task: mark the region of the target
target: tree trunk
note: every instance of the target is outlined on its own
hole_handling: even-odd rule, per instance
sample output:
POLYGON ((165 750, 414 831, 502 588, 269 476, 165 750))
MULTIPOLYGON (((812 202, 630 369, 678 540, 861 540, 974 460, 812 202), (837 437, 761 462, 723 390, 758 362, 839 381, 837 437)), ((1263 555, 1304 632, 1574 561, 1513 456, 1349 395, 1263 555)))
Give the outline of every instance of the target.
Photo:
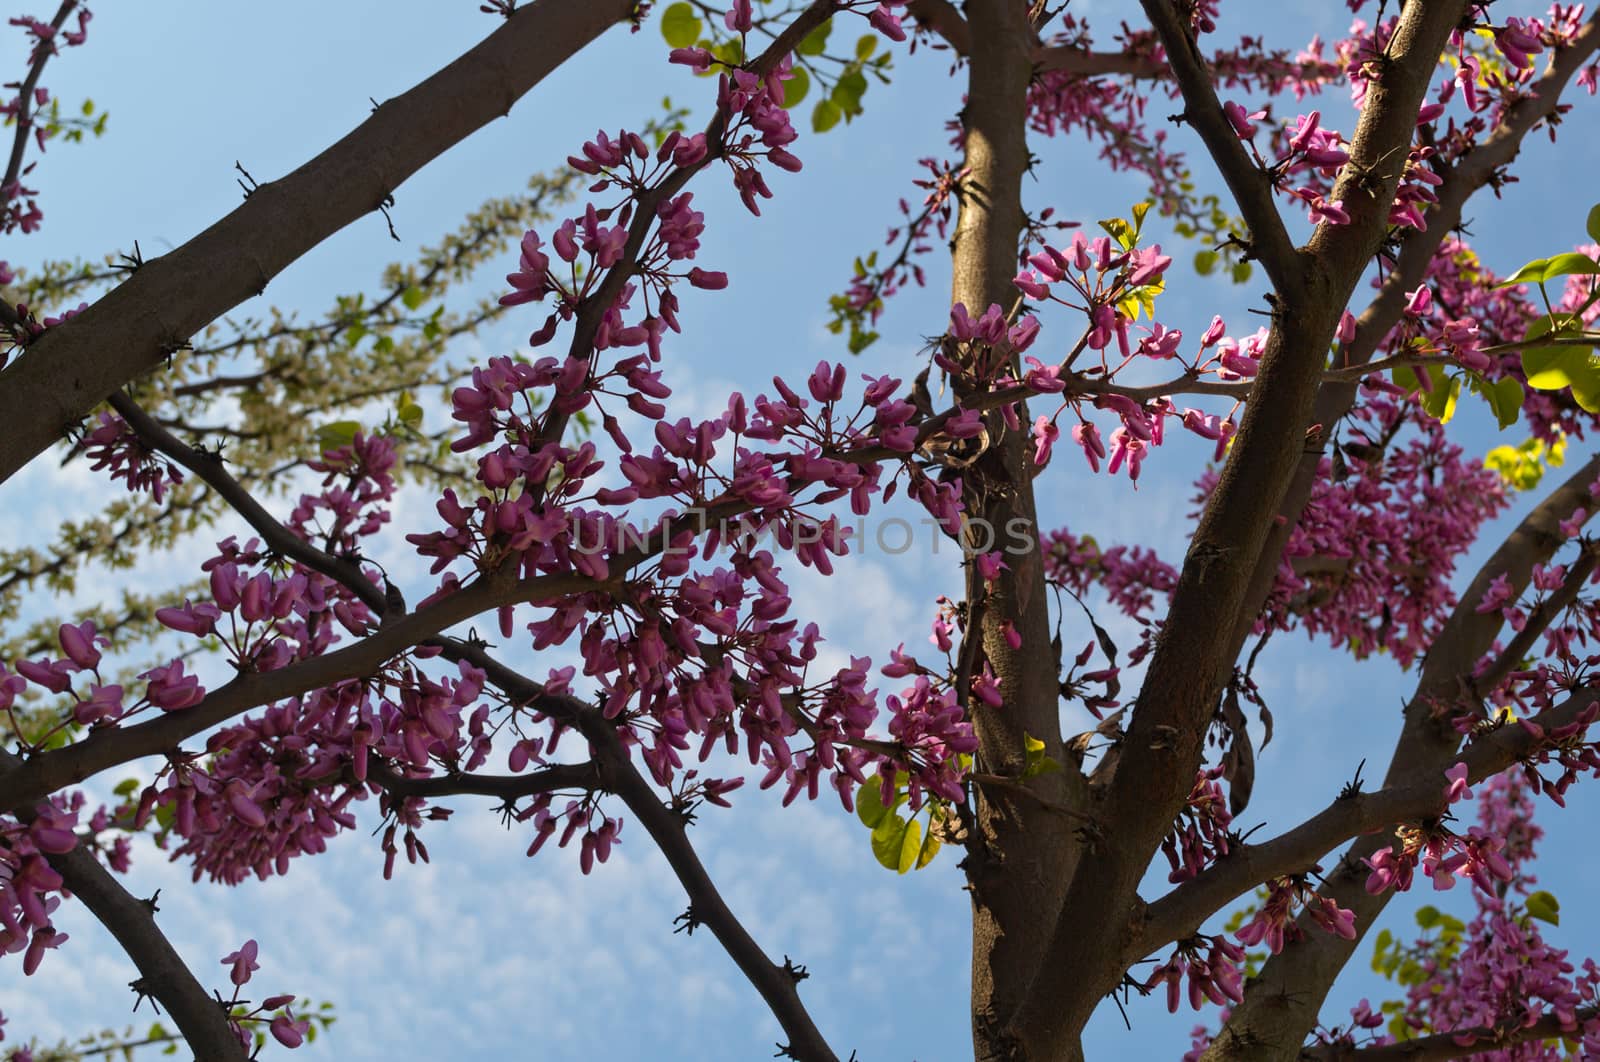
MULTIPOLYGON (((969 529, 967 541, 971 550, 1005 549, 1008 570, 982 601, 981 614, 967 636, 981 638, 982 655, 999 678, 1004 707, 991 709, 973 699, 971 709, 979 741, 978 768, 983 774, 1017 778, 1026 764, 1025 735, 1045 742, 1047 755, 1066 764, 1059 723, 1058 672, 1051 637, 1026 434, 1008 430, 997 414, 987 424, 991 446, 972 466, 962 470, 969 529), (1022 648, 1013 651, 1002 630, 1008 621, 1022 638, 1022 648), (1006 535, 1010 527, 1026 528, 1025 552, 1006 535)), ((973 905, 972 1013, 975 1056, 984 1062, 1010 1057, 1001 1035, 1041 960, 1048 927, 1039 923, 1058 909, 1077 849, 1073 821, 1060 808, 1080 806, 1085 789, 1081 775, 1069 769, 1014 784, 980 784, 974 813, 978 832, 965 863, 973 905)), ((1009 311, 1019 295, 1013 284, 1024 221, 1020 185, 1029 159, 1026 138, 1026 93, 1032 70, 1030 29, 1025 5, 1013 0, 973 0, 965 7, 972 34, 967 103, 963 113, 967 174, 961 185, 959 214, 953 244, 953 302, 964 304, 975 318, 993 303, 1009 311)))

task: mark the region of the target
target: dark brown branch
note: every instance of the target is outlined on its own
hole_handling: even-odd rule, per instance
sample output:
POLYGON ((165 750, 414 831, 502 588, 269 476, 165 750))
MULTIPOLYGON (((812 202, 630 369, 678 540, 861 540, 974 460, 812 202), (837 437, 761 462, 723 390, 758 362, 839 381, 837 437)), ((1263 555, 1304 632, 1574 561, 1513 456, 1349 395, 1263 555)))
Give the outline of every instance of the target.
POLYGON ((19 181, 27 145, 33 135, 32 116, 34 94, 47 62, 58 50, 59 46, 55 43, 60 31, 77 5, 78 0, 64 0, 50 24, 56 35, 51 40, 38 42, 33 61, 19 88, 19 109, 14 118, 16 129, 3 178, 0 178, 0 198, 5 196, 5 190, 19 181))
POLYGON ((458 643, 443 654, 450 659, 465 659, 485 672, 489 680, 516 700, 537 705, 541 711, 575 725, 588 740, 606 789, 616 794, 636 817, 667 860, 688 896, 694 921, 707 927, 762 997, 788 1036, 787 1047, 793 1057, 810 1062, 836 1062, 837 1058, 807 1012, 797 992, 797 982, 786 967, 773 963, 728 907, 687 837, 685 814, 662 803, 649 782, 637 769, 610 721, 591 706, 568 696, 552 697, 539 684, 500 663, 478 646, 458 643))
MULTIPOLYGON (((1280 503, 1305 450, 1307 426, 1341 307, 1348 301, 1386 227, 1388 210, 1356 210, 1341 239, 1314 241, 1306 259, 1291 248, 1278 265, 1295 270, 1289 283, 1280 283, 1271 333, 1237 439, 1198 523, 1130 719, 1115 771, 1100 788, 1104 820, 1114 824, 1077 867, 1051 935, 1049 955, 1011 1029, 1030 1059, 1062 1056, 1100 1000, 1119 984, 1126 968, 1117 961, 1137 936, 1139 882, 1186 799, 1203 756, 1204 735, 1236 650, 1230 627, 1216 618, 1243 614, 1247 590, 1280 503), (1103 932, 1083 933, 1083 925, 1103 927, 1103 932)), ((1462 12, 1459 4, 1408 4, 1400 15, 1383 84, 1370 87, 1352 153, 1357 161, 1407 149, 1431 72, 1462 12)), ((1174 10, 1156 0, 1145 0, 1182 81, 1192 121, 1201 110, 1226 124, 1185 27, 1174 10)), ((1243 155, 1228 125, 1221 150, 1243 155)), ((1257 205, 1271 209, 1269 192, 1262 178, 1257 205)), ((1393 197, 1399 174, 1376 193, 1393 197)), ((1261 224, 1278 223, 1275 209, 1261 224)))
POLYGON ((1438 1062, 1500 1050, 1533 1040, 1566 1037, 1579 1038, 1583 1025, 1600 1015, 1600 1008, 1590 1006, 1576 1010, 1573 1023, 1565 1023, 1554 1012, 1548 1012, 1529 1026, 1512 1020, 1501 1026, 1480 1026, 1469 1029, 1434 1034, 1394 1043, 1360 1048, 1342 1045, 1324 1045, 1304 1048, 1298 1057, 1305 1062, 1438 1062), (1462 1038, 1468 1039, 1466 1044, 1458 1042, 1462 1038))
MULTIPOLYGON (((1493 582, 1503 576, 1514 597, 1521 597, 1536 565, 1547 561, 1568 540, 1559 525, 1577 509, 1590 504, 1588 489, 1600 472, 1600 455, 1580 467, 1515 527, 1475 576, 1435 639, 1426 657, 1386 774, 1384 786, 1398 785, 1421 770, 1442 769, 1453 760, 1461 737, 1448 720, 1464 712, 1482 713, 1478 697, 1488 689, 1474 684, 1470 677, 1505 625, 1499 610, 1479 614, 1477 606, 1493 582)), ((1230 1059, 1238 1045, 1268 1040, 1301 1042, 1313 1027, 1327 991, 1391 896, 1387 893, 1372 895, 1365 892, 1361 863, 1386 842, 1376 836, 1357 837, 1337 869, 1326 877, 1321 894, 1356 914, 1357 941, 1336 938, 1311 927, 1307 918, 1301 925, 1305 935, 1266 962, 1205 1058, 1230 1059)))
MULTIPOLYGON (((47 855, 48 862, 61 876, 66 887, 116 939, 140 972, 139 991, 156 999, 169 1012, 190 1047, 199 1059, 246 1062, 247 1054, 227 1022, 227 1010, 202 987, 155 923, 151 905, 132 896, 81 844, 69 853, 47 855)), ((11 773, 19 769, 20 761, 11 753, 0 748, 0 767, 11 773)), ((24 824, 34 819, 32 808, 17 808, 14 812, 24 824)))
POLYGON ((8 478, 119 387, 159 364, 163 357, 235 305, 258 293, 285 267, 345 225, 373 211, 413 173, 472 132, 505 113, 550 71, 633 11, 635 0, 535 0, 459 59, 403 95, 386 102, 350 134, 288 176, 259 186, 240 207, 176 250, 144 264, 133 276, 74 318, 39 337, 0 377, 0 422, 12 425, 0 441, 0 482, 8 478))
POLYGON ((525 774, 500 776, 469 773, 443 775, 423 778, 409 777, 396 772, 375 758, 369 758, 366 778, 394 796, 432 799, 457 795, 491 796, 505 800, 564 790, 601 791, 605 789, 603 774, 598 764, 591 762, 576 764, 553 764, 525 774))
MULTIPOLYGON (((1326 809, 1280 836, 1259 844, 1239 846, 1218 862, 1147 906, 1143 935, 1125 957, 1127 964, 1197 932, 1202 924, 1229 903, 1272 878, 1307 871, 1334 848, 1358 835, 1438 815, 1445 809, 1443 767, 1419 763, 1402 778, 1373 793, 1358 793, 1336 799, 1326 809)), ((1535 751, 1539 743, 1521 726, 1504 726, 1470 745, 1458 760, 1468 766, 1470 782, 1477 782, 1506 770, 1535 751)), ((1600 691, 1585 689, 1533 719, 1547 731, 1570 724, 1600 699, 1600 691)))
MULTIPOLYGON (((1402 316, 1407 292, 1419 286, 1440 243, 1460 222, 1464 205, 1499 168, 1514 160, 1527 133, 1555 112, 1565 87, 1600 46, 1600 15, 1598 11, 1573 39, 1571 46, 1556 53, 1548 71, 1531 87, 1529 94, 1511 107, 1491 135, 1444 174, 1437 201, 1426 213, 1427 230, 1410 235, 1375 297, 1357 319, 1357 334, 1350 344, 1342 344, 1336 357, 1337 373, 1369 365, 1378 347, 1402 316)), ((1311 452, 1303 458, 1257 566, 1235 636, 1235 657, 1243 647, 1254 619, 1271 590, 1283 550, 1316 483, 1321 452, 1311 452)), ((1358 374, 1346 381, 1322 387, 1310 423, 1324 425, 1324 437, 1349 411, 1357 395, 1358 374)))
POLYGON ((1164 0, 1142 0, 1142 6, 1161 40, 1184 103, 1183 116, 1201 138, 1233 196, 1250 231, 1251 254, 1260 261, 1280 296, 1297 297, 1305 291, 1304 263, 1286 229, 1274 201, 1270 179, 1246 151, 1222 109, 1210 73, 1178 5, 1164 0))
MULTIPOLYGON (((1059 45, 1037 47, 1031 55, 1037 72, 1065 72, 1090 77, 1106 75, 1125 75, 1137 78, 1152 79, 1166 77, 1168 66, 1161 61, 1123 51, 1113 52, 1095 52, 1079 47, 1059 45)), ((967 56, 971 49, 971 31, 960 12, 947 0, 910 0, 906 9, 918 22, 938 35, 959 55, 967 56)))

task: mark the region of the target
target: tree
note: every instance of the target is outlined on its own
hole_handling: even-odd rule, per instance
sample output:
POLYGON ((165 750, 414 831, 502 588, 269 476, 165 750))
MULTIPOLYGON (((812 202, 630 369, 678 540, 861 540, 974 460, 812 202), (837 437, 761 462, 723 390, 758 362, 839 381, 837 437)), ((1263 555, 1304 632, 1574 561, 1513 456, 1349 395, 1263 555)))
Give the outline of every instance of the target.
MULTIPOLYGON (((1074 1059, 1095 1009, 1136 992, 1225 1008, 1193 1046, 1197 1058, 1551 1057, 1600 1054, 1600 968, 1575 965, 1541 935, 1560 907, 1533 879, 1533 803, 1600 769, 1591 668, 1596 548, 1583 529, 1600 490, 1600 457, 1551 488, 1545 478, 1600 410, 1595 243, 1496 276, 1461 224, 1470 197, 1505 184, 1525 136, 1558 125, 1569 83, 1595 91, 1600 26, 1572 6, 1511 16, 1468 1, 1382 6, 1336 47, 1216 46, 1216 4, 1144 2, 1145 23, 1098 51, 1082 18, 1022 0, 641 5, 628 0, 490 0, 503 26, 290 175, 261 185, 241 166, 242 206, 165 256, 0 271, 9 362, 0 373, 0 476, 62 456, 107 474, 102 512, 46 548, 8 550, 0 702, 13 751, 0 751, 0 943, 29 973, 66 958, 50 915, 68 895, 105 923, 197 1058, 236 1059, 310 1035, 306 1006, 288 995, 245 1001, 261 952, 251 939, 227 956, 232 996, 213 995, 214 957, 179 957, 147 901, 120 882, 142 837, 216 881, 286 874, 376 806, 387 864, 428 858, 426 842, 462 799, 496 800, 519 844, 573 848, 586 874, 641 832, 665 855, 689 899, 679 928, 713 934, 781 1025, 791 1058, 840 1059, 802 1000, 803 965, 770 956, 732 910, 691 845, 692 825, 751 779, 791 801, 832 793, 870 829, 872 856, 904 874, 957 847, 973 904, 972 1031, 978 1059, 1074 1059), (662 378, 690 300, 715 300, 730 277, 701 264, 695 182, 725 172, 753 214, 780 203, 766 177, 801 170, 808 138, 854 117, 896 62, 948 63, 967 85, 950 163, 930 160, 884 251, 864 251, 829 323, 848 352, 695 420, 662 378), (615 25, 649 22, 703 102, 587 143, 520 197, 488 201, 460 230, 315 322, 223 316, 342 225, 390 206, 395 187, 615 25), (1252 795, 1256 732, 1273 733, 1254 668, 1271 636, 1299 629, 1359 658, 1382 652, 1416 674, 1383 781, 1354 778, 1320 813, 1255 840, 1233 825, 1252 795), (869 646, 831 673, 816 663, 826 617, 798 614, 793 569, 832 573, 859 522, 899 497, 961 547, 926 650, 869 646), (1045 491, 1100 470, 1135 480, 1172 433, 1214 442, 1183 563, 1037 524, 1045 491), (1068 201, 1024 209, 1031 139, 1081 132, 1150 195, 1089 236, 1068 201), (1407 991, 1392 1007, 1323 1016, 1332 980, 1419 867, 1437 889, 1472 881, 1472 920, 1424 907, 1417 941, 1376 934, 1375 963, 1407 991), (1254 334, 1216 318, 1195 339, 1163 317, 1173 260, 1149 234, 1158 224, 1195 243, 1195 269, 1268 284, 1254 334), (948 245, 950 316, 904 374, 850 379, 896 292, 926 281, 948 245), (47 616, 47 592, 199 534, 210 552, 184 587, 106 600, 92 615, 47 616), (527 322, 532 350, 462 366, 451 342, 506 314, 527 322), (1450 425, 1463 398, 1530 437, 1468 460, 1450 425), (1468 580, 1454 567, 1519 492, 1541 492, 1468 580), (445 295, 508 247, 518 262, 479 304, 452 310, 445 295), (395 578, 372 560, 375 543, 398 534, 433 566, 428 579, 395 578), (1345 133, 1297 101, 1336 85, 1357 103, 1345 133), (1146 110, 1153 97, 1210 157, 1193 169, 1146 110), (401 488, 431 491, 437 519, 389 530, 401 488), (1109 607, 1143 630, 1120 648, 1096 613, 1109 607), (429 393, 443 387, 452 423, 427 430, 429 393), (1232 202, 1197 190, 1214 169, 1232 202), (153 781, 120 778, 143 760, 153 781)), ((69 118, 39 82, 58 49, 86 41, 87 9, 65 0, 51 21, 16 20, 31 47, 6 112, 15 125, 0 230, 25 234, 42 224, 28 153, 104 128, 91 106, 69 118)))

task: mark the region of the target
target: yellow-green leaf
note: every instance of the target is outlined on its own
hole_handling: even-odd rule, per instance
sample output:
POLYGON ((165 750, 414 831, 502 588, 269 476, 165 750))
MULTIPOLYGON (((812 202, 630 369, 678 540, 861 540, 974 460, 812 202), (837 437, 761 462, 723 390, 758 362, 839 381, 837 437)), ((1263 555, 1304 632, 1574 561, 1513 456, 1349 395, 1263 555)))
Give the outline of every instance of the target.
POLYGON ((904 847, 907 831, 907 821, 897 814, 890 814, 873 829, 871 837, 871 845, 874 856, 880 864, 886 868, 900 872, 901 854, 904 847))
POLYGON ((703 30, 703 24, 690 3, 678 2, 670 5, 663 11, 660 26, 661 33, 666 42, 673 48, 686 48, 693 47, 699 39, 703 30))
POLYGON ((800 41, 795 50, 801 55, 810 56, 821 55, 826 49, 827 41, 832 29, 832 23, 831 18, 821 24, 800 41))
POLYGON ((792 69, 790 78, 784 82, 784 99, 783 104, 785 109, 791 109, 799 104, 807 94, 810 86, 810 78, 805 68, 796 66, 792 69))
POLYGON ((823 99, 816 104, 812 116, 812 127, 815 133, 824 133, 836 126, 843 116, 843 112, 838 105, 830 99, 823 99))
POLYGON ((1529 895, 1525 902, 1525 909, 1530 917, 1555 925, 1559 925, 1560 904, 1552 894, 1542 889, 1529 895))

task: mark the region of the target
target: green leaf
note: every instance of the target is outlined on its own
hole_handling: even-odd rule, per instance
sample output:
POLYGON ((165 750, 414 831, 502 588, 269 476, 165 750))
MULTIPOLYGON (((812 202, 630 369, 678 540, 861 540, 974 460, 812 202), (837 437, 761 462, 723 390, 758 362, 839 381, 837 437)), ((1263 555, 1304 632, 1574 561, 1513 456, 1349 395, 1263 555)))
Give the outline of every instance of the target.
MULTIPOLYGON (((1423 409, 1442 424, 1447 424, 1454 415, 1461 388, 1461 379, 1449 377, 1442 365, 1430 364, 1420 368, 1427 378, 1427 389, 1422 400, 1423 409)), ((1397 384, 1412 393, 1423 390, 1422 378, 1417 370, 1403 365, 1395 369, 1392 376, 1397 384)))
POLYGON ((898 873, 905 874, 918 865, 923 847, 920 821, 913 819, 907 823, 902 840, 897 868, 898 873))
POLYGON ((814 56, 821 55, 825 51, 828 38, 831 33, 832 25, 831 18, 821 24, 799 42, 795 50, 800 54, 806 56, 814 56))
POLYGON ((1548 280, 1567 275, 1591 275, 1600 274, 1600 264, 1587 255, 1577 252, 1567 252, 1550 258, 1543 279, 1548 280))
POLYGON ((867 34, 858 39, 855 50, 856 58, 860 60, 869 59, 876 51, 878 39, 876 34, 867 34))
POLYGON ((134 792, 139 789, 139 784, 137 780, 132 778, 128 778, 117 784, 114 790, 114 795, 124 797, 130 796, 134 792))
POLYGON ((1062 770, 1061 764, 1045 753, 1046 746, 1044 742, 1024 733, 1026 761, 1021 777, 1027 778, 1062 770))
POLYGON ((806 96, 810 87, 810 76, 803 67, 794 67, 791 72, 791 77, 784 82, 784 98, 783 105, 785 109, 791 109, 798 105, 806 96))
POLYGON ((1586 221, 1586 231, 1592 241, 1600 244, 1600 204, 1596 204, 1588 213, 1586 221))
POLYGON ((1124 219, 1120 218, 1103 219, 1099 223, 1101 228, 1109 234, 1119 245, 1123 250, 1129 250, 1135 247, 1137 230, 1124 219))
POLYGON ((418 429, 423 419, 423 408, 415 402, 409 392, 402 392, 397 404, 397 416, 401 423, 412 430, 418 429))
POLYGON ((1496 416, 1501 429, 1507 428, 1517 421, 1526 396, 1521 384, 1513 378, 1506 377, 1487 387, 1485 396, 1496 416))
POLYGON ((1550 892, 1540 890, 1529 895, 1525 902, 1525 909, 1530 917, 1555 925, 1559 925, 1560 903, 1550 892))
POLYGON ((1415 918, 1419 928, 1426 930, 1431 928, 1440 921, 1440 911, 1432 905, 1425 905, 1416 911, 1415 918))
POLYGON ((1234 264, 1231 269, 1231 277, 1234 283, 1241 284, 1248 282, 1251 277, 1253 271, 1251 263, 1246 261, 1241 261, 1234 264))
POLYGON ((1143 201, 1132 206, 1132 213, 1134 220, 1134 228, 1136 236, 1142 232, 1142 228, 1145 217, 1153 204, 1151 201, 1143 201))
POLYGON ((716 58, 730 67, 742 65, 744 61, 744 49, 741 37, 733 37, 725 40, 709 49, 716 58))
POLYGON ((1208 277, 1215 269, 1219 258, 1218 252, 1211 250, 1203 250, 1196 252, 1194 258, 1194 268, 1197 274, 1208 277))
POLYGON ((830 99, 823 99, 816 104, 812 116, 812 127, 815 133, 824 133, 836 126, 843 116, 843 112, 839 106, 830 99))
POLYGON ((1521 353, 1522 364, 1529 386, 1539 390, 1555 390, 1570 389, 1574 400, 1588 412, 1600 412, 1600 367, 1596 366, 1589 350, 1580 346, 1548 346, 1526 349, 1521 353))
POLYGON ((663 12, 660 25, 662 35, 668 45, 674 48, 692 48, 700 38, 704 28, 692 5, 686 1, 670 4, 663 12))
POLYGON ((919 854, 915 864, 915 869, 921 869, 929 865, 936 856, 941 847, 941 842, 935 837, 931 822, 929 829, 922 842, 919 854))
POLYGON ((882 802, 879 784, 870 782, 857 788, 855 799, 857 816, 868 829, 876 829, 889 814, 890 810, 882 802))
POLYGON ((897 814, 890 814, 874 828, 871 837, 871 845, 874 856, 880 864, 886 868, 900 872, 901 853, 904 847, 907 834, 907 821, 897 814))
POLYGON ((361 422, 350 420, 329 423, 317 429, 317 441, 321 450, 325 452, 352 444, 356 433, 362 429, 361 422))
POLYGON ((1393 940, 1392 933, 1387 929, 1382 929, 1377 935, 1374 946, 1374 954, 1371 966, 1374 972, 1385 973, 1387 965, 1385 958, 1385 954, 1393 940))
POLYGON ((417 286, 409 286, 401 295, 401 300, 407 309, 415 311, 427 300, 427 294, 417 286))
POLYGON ((847 117, 852 117, 863 113, 862 98, 868 87, 868 82, 860 70, 851 70, 843 74, 836 83, 830 95, 831 99, 847 117))
POLYGON ((851 354, 860 354, 880 337, 879 332, 862 329, 852 321, 851 332, 846 346, 851 354))
POLYGON ((1529 262, 1520 268, 1508 278, 1496 286, 1502 288, 1530 282, 1538 282, 1542 277, 1544 270, 1549 263, 1549 259, 1536 259, 1529 262))

